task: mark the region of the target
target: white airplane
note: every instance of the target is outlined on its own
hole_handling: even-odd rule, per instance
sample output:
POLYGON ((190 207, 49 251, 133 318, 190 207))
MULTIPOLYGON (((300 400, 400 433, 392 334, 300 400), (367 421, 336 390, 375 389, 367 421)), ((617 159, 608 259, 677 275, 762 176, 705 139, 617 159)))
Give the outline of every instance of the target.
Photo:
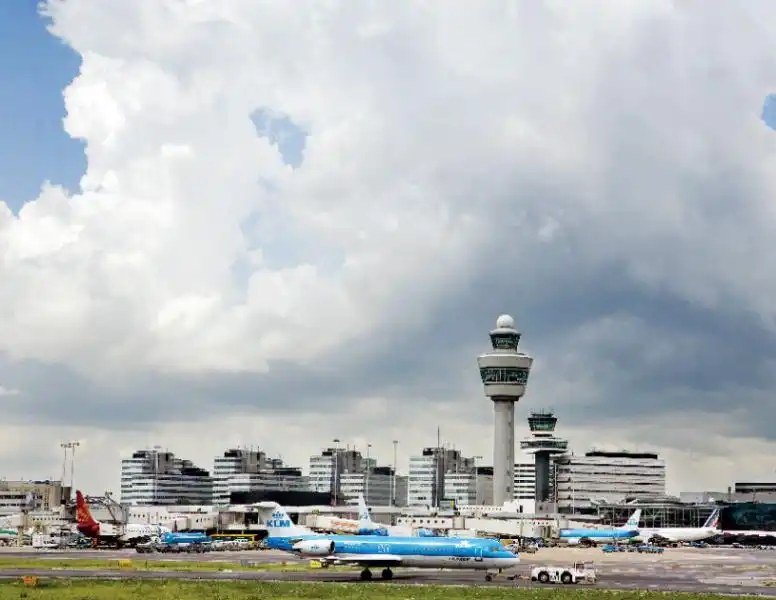
POLYGON ((657 528, 639 528, 639 533, 634 539, 641 542, 647 542, 651 540, 661 540, 671 542, 688 542, 704 540, 721 534, 723 532, 718 529, 719 521, 719 509, 715 509, 709 517, 702 527, 657 528))
POLYGON ((365 502, 363 494, 359 494, 358 499, 358 519, 350 519, 333 516, 325 516, 319 519, 320 525, 318 528, 342 532, 355 535, 377 535, 388 536, 388 530, 382 525, 373 521, 365 502))
POLYGON ((139 542, 147 541, 152 538, 171 533, 169 528, 163 526, 139 524, 128 524, 124 526, 119 526, 108 523, 102 523, 95 520, 92 516, 88 506, 80 490, 76 490, 76 505, 77 527, 78 532, 94 540, 100 540, 113 543, 119 546, 126 545, 132 545, 139 542))
POLYGON ((576 545, 584 543, 591 544, 621 542, 632 540, 639 534, 638 525, 642 510, 637 508, 624 525, 613 528, 591 528, 561 529, 559 533, 559 538, 563 540, 569 545, 576 545))

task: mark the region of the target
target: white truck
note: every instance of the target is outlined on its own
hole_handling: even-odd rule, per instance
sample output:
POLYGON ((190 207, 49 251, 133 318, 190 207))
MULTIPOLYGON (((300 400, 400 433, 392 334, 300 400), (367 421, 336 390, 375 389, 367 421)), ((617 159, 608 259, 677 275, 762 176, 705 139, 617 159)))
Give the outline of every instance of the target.
POLYGON ((570 567, 548 566, 535 567, 531 571, 531 581, 537 581, 544 584, 551 583, 576 584, 581 582, 588 583, 596 583, 596 572, 594 566, 590 563, 580 562, 576 562, 570 567))

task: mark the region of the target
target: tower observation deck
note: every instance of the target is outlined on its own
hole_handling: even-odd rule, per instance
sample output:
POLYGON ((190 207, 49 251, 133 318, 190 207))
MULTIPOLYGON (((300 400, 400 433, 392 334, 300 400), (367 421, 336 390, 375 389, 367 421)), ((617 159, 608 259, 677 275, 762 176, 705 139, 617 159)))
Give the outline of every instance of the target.
POLYGON ((502 315, 497 319, 496 328, 490 331, 492 351, 478 357, 478 364, 485 394, 494 404, 494 455, 493 460, 494 504, 500 505, 513 500, 515 440, 514 419, 514 405, 524 395, 533 360, 533 358, 519 351, 518 346, 521 335, 515 328, 514 319, 508 315, 502 315))
POLYGON ((535 456, 536 484, 535 499, 537 503, 550 501, 550 461, 553 456, 565 454, 568 448, 568 440, 556 437, 554 433, 557 422, 557 418, 552 411, 536 411, 529 414, 528 421, 532 436, 520 441, 522 451, 535 456))

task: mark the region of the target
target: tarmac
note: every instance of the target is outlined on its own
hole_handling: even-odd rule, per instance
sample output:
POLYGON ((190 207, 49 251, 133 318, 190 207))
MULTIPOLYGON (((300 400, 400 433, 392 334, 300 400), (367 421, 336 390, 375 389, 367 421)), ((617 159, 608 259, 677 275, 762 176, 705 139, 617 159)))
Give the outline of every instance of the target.
MULTIPOLYGON (((773 581, 776 585, 776 551, 722 548, 688 549, 666 549, 663 554, 617 553, 605 554, 599 549, 555 548, 539 550, 536 554, 523 554, 516 574, 526 577, 533 566, 548 565, 567 566, 579 560, 593 562, 598 576, 597 584, 579 584, 602 589, 698 592, 776 597, 776 587, 767 587, 766 582, 773 581)), ((26 576, 68 578, 218 580, 337 582, 347 582, 359 585, 385 585, 376 571, 371 582, 360 582, 358 568, 348 571, 329 571, 324 569, 301 572, 266 571, 218 571, 218 562, 261 564, 299 561, 280 552, 260 551, 215 552, 203 554, 139 554, 131 550, 74 550, 70 551, 46 550, 39 551, 6 549, 0 551, 0 558, 75 559, 108 560, 131 559, 137 564, 148 560, 213 562, 213 571, 165 571, 77 569, 0 569, 0 577, 5 579, 26 576)), ((394 573, 393 583, 486 586, 546 587, 525 579, 508 580, 502 575, 489 582, 484 581, 484 573, 475 571, 396 569, 394 573)))

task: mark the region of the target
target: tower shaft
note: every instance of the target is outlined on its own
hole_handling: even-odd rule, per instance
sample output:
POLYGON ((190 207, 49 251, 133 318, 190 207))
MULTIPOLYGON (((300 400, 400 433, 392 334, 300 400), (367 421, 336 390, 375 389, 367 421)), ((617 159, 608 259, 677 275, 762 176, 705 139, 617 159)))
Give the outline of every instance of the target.
POLYGON ((493 397, 494 415, 494 440, 493 501, 495 505, 503 505, 506 501, 513 501, 515 440, 514 415, 515 402, 514 398, 506 397, 493 397))
POLYGON ((547 502, 550 498, 550 453, 546 452, 537 452, 535 455, 535 501, 538 503, 547 502))

